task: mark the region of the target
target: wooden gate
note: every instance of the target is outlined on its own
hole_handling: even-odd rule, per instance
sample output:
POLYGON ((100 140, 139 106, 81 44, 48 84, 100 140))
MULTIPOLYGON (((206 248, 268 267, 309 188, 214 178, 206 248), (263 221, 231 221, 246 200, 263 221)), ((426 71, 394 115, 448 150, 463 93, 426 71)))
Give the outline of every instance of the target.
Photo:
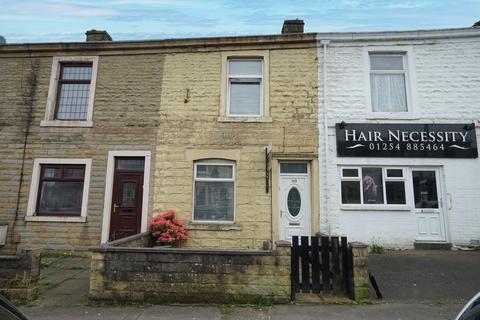
POLYGON ((344 294, 353 299, 353 271, 352 250, 348 245, 346 237, 310 237, 304 236, 300 237, 300 244, 298 236, 292 236, 291 261, 291 299, 295 301, 295 295, 300 292, 307 293, 325 293, 344 294))

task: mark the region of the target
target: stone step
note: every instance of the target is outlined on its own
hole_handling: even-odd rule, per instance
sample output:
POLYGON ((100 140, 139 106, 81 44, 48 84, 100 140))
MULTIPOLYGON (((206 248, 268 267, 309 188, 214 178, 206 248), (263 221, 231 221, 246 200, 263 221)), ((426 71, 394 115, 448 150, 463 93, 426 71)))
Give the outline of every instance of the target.
POLYGON ((416 250, 451 250, 452 246, 452 244, 447 242, 434 242, 418 241, 414 241, 414 246, 416 250))

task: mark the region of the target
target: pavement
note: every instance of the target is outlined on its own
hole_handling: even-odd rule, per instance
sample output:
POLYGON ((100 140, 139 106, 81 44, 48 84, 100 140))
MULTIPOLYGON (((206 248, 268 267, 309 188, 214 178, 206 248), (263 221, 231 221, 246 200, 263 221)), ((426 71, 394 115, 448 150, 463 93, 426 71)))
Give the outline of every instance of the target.
POLYGON ((42 320, 113 319, 117 320, 180 319, 228 319, 232 320, 241 319, 255 320, 260 319, 304 319, 381 320, 385 319, 392 320, 412 319, 425 320, 453 319, 462 307, 480 288, 480 278, 477 273, 480 268, 480 252, 444 251, 387 251, 384 255, 369 255, 369 266, 376 278, 384 297, 384 300, 373 300, 372 304, 359 305, 355 304, 338 305, 334 304, 312 304, 304 305, 298 304, 271 306, 184 305, 107 305, 97 304, 88 301, 89 269, 90 263, 89 258, 64 255, 59 257, 43 259, 40 284, 40 298, 29 306, 20 307, 31 320, 42 320))
POLYGON ((118 307, 106 308, 84 307, 32 308, 22 309, 31 319, 40 320, 50 320, 57 319, 68 320, 87 319, 118 320, 151 320, 155 319, 170 320, 215 320, 219 319, 238 320, 244 319, 255 320, 277 319, 320 320, 326 319, 359 320, 412 320, 432 320, 453 319, 461 308, 461 305, 389 304, 361 305, 322 305, 318 306, 294 305, 283 305, 271 307, 230 307, 208 306, 166 306, 132 307, 118 307))

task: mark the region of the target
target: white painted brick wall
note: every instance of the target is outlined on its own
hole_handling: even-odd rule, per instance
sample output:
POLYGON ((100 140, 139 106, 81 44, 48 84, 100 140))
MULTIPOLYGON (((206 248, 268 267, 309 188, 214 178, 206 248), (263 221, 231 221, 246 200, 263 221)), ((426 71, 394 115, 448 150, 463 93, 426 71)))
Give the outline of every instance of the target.
POLYGON ((479 37, 470 38, 400 41, 354 42, 332 42, 327 49, 327 93, 329 137, 328 148, 328 170, 325 172, 325 147, 323 133, 323 75, 322 71, 323 49, 319 47, 319 109, 320 145, 319 152, 320 172, 320 210, 321 232, 348 236, 350 241, 361 241, 370 243, 374 240, 388 247, 412 247, 416 234, 414 214, 410 211, 346 211, 340 209, 341 196, 340 191, 339 164, 362 165, 437 166, 442 167, 444 191, 444 199, 447 228, 447 240, 457 245, 470 243, 471 240, 480 239, 480 159, 360 158, 340 158, 336 156, 335 123, 343 121, 347 122, 378 123, 392 122, 403 123, 436 123, 475 122, 477 126, 477 140, 480 140, 480 29, 479 37), (368 45, 388 46, 409 45, 413 48, 413 54, 417 84, 413 88, 417 95, 417 108, 419 117, 416 119, 391 121, 367 119, 366 91, 364 72, 364 48, 368 45))

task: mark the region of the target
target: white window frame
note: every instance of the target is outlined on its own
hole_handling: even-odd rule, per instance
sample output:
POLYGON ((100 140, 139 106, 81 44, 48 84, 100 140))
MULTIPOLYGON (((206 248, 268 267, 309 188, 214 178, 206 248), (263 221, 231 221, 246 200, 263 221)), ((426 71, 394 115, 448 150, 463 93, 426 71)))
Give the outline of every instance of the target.
POLYGON ((40 158, 34 160, 29 196, 25 221, 50 222, 78 222, 82 223, 86 222, 88 207, 88 200, 92 159, 74 159, 52 158, 40 158), (80 165, 85 165, 83 193, 81 212, 80 216, 71 217, 61 216, 36 216, 36 207, 38 194, 41 169, 41 165, 47 164, 57 164, 61 165, 65 164, 80 165))
MULTIPOLYGON (((269 93, 269 50, 250 50, 248 51, 234 51, 222 52, 221 76, 220 103, 219 115, 217 118, 217 122, 272 122, 272 118, 270 116, 269 93), (230 114, 230 78, 247 78, 250 76, 241 76, 229 75, 229 60, 262 60, 262 71, 260 97, 260 114, 248 115, 244 115, 230 114)), ((258 75, 251 75, 252 78, 258 78, 258 75)))
POLYGON ((58 56, 53 57, 50 81, 45 116, 44 120, 40 121, 40 126, 45 127, 93 127, 93 108, 95 96, 96 81, 98 66, 98 56, 58 56), (92 70, 86 120, 55 120, 55 111, 57 100, 58 85, 61 69, 61 63, 65 62, 92 63, 92 70))
POLYGON ((406 167, 397 167, 377 165, 361 165, 357 166, 339 166, 340 184, 340 201, 341 209, 348 210, 411 210, 411 205, 409 188, 408 171, 406 167), (364 204, 363 193, 363 175, 362 168, 382 168, 382 180, 383 204, 364 204), (357 204, 346 204, 342 203, 342 194, 341 185, 343 181, 355 181, 359 182, 360 188, 360 199, 361 203, 357 204), (401 181, 404 183, 405 195, 405 204, 388 204, 386 194, 386 182, 390 182, 393 181, 401 181), (402 169, 402 177, 387 177, 387 171, 393 169, 402 169), (357 177, 343 177, 343 169, 357 169, 357 177))
POLYGON ((368 119, 414 119, 418 118, 416 87, 416 80, 414 60, 414 52, 412 46, 369 46, 364 48, 364 76, 365 86, 366 108, 366 115, 368 119), (397 71, 393 70, 389 71, 373 71, 373 73, 398 74, 405 74, 406 103, 407 105, 407 111, 393 112, 375 112, 372 105, 370 76, 372 72, 370 64, 370 55, 389 56, 403 56, 403 71, 397 71))
POLYGON ((227 61, 227 74, 228 82, 227 87, 228 85, 227 92, 227 116, 234 117, 263 117, 263 97, 264 93, 263 91, 264 83, 263 79, 264 69, 264 63, 263 58, 257 58, 253 57, 249 58, 238 58, 230 57, 227 61), (234 78, 257 80, 260 85, 259 108, 259 114, 232 114, 230 109, 231 99, 231 91, 232 79, 236 79, 234 78), (240 75, 230 74, 230 61, 261 61, 261 75, 240 75))
POLYGON ((192 217, 192 222, 196 223, 217 224, 231 224, 235 223, 236 219, 236 203, 237 199, 236 166, 236 162, 231 160, 215 159, 209 160, 198 160, 194 162, 193 185, 192 190, 193 188, 192 217), (233 220, 201 220, 195 219, 195 181, 226 182, 233 182, 234 193, 233 210, 233 220), (223 166, 228 165, 232 166, 232 178, 197 178, 197 165, 221 165, 223 166))

